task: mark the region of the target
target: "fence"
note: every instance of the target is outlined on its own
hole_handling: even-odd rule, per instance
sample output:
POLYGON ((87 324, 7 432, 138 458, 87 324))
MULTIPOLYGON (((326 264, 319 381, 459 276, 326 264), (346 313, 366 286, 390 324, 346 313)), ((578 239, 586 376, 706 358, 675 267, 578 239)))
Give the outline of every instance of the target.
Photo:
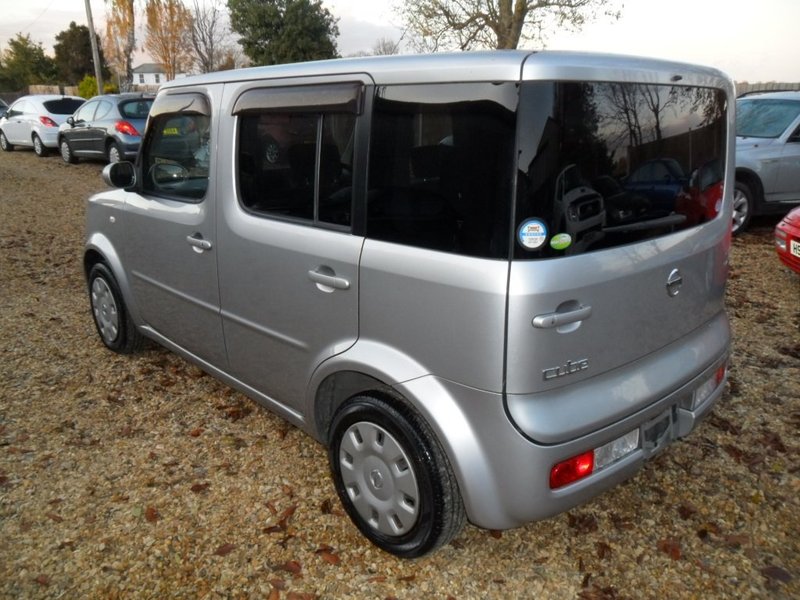
POLYGON ((770 91, 796 91, 800 90, 800 83, 792 83, 772 82, 760 83, 738 82, 736 84, 736 92, 737 96, 741 96, 745 94, 770 91))

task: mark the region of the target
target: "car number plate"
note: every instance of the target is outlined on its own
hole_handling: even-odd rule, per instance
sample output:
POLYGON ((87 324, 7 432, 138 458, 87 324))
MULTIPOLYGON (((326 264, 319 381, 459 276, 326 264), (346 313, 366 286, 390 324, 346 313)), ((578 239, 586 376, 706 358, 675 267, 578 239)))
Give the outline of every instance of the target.
POLYGON ((790 243, 790 250, 791 254, 797 257, 800 257, 800 242, 795 240, 791 240, 790 243))

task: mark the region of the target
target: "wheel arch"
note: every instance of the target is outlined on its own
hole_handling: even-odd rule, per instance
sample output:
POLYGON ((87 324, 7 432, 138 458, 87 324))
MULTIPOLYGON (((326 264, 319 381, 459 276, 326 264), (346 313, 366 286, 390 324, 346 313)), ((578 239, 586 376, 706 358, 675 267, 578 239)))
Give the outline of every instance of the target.
MULTIPOLYGON (((334 415, 349 399, 361 395, 375 395, 390 403, 412 410, 425 422, 435 437, 452 469, 470 522, 485 512, 485 506, 500 506, 502 502, 491 485, 479 482, 493 482, 496 478, 490 461, 482 451, 486 443, 481 438, 476 420, 507 421, 499 394, 496 402, 486 402, 486 394, 465 389, 458 390, 467 395, 481 396, 479 402, 461 397, 453 387, 422 369, 413 359, 375 342, 362 344, 358 342, 353 348, 323 363, 312 378, 309 412, 312 434, 327 447, 329 442, 330 430, 334 415), (395 369, 379 371, 376 366, 389 364, 395 369), (391 356, 392 363, 381 362, 391 356), (477 403, 482 407, 475 411, 477 403)), ((511 526, 503 516, 491 523, 511 526)))
POLYGON ((751 190, 754 195, 754 214, 757 214, 764 199, 764 192, 763 185, 760 178, 757 173, 747 168, 737 168, 735 174, 735 181, 743 183, 751 190))
POLYGON ((132 319, 137 325, 140 321, 128 280, 121 260, 115 247, 107 237, 98 233, 89 236, 85 247, 83 261, 84 277, 88 284, 88 277, 91 270, 97 263, 103 263, 110 269, 116 281, 132 319))

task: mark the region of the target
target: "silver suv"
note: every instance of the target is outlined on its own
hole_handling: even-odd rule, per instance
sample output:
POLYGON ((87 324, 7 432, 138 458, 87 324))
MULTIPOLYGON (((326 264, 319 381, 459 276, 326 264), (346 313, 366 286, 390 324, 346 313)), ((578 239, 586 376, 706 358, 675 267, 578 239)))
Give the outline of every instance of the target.
POLYGON ((355 59, 248 69, 177 80, 162 87, 152 107, 137 163, 111 163, 104 172, 107 183, 124 189, 103 191, 88 201, 84 264, 95 323, 104 345, 123 354, 140 348, 145 337, 167 346, 326 444, 335 487, 347 513, 372 543, 402 557, 422 556, 454 537, 466 519, 483 528, 505 529, 562 512, 633 475, 644 462, 693 430, 723 392, 731 334, 723 302, 727 272, 733 181, 732 84, 716 70, 676 63, 585 54, 510 51, 355 59), (666 181, 629 178, 654 164, 697 176, 666 181))
POLYGON ((740 97, 736 102, 736 182, 734 196, 733 231, 735 235, 746 228, 752 216, 762 214, 784 214, 792 207, 800 203, 800 91, 761 93, 740 97))

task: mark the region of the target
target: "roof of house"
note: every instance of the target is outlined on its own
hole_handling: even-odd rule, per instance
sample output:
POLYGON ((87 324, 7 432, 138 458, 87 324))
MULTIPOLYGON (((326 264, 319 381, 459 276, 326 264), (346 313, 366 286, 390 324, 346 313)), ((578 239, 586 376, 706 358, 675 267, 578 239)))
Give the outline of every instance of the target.
POLYGON ((133 68, 133 72, 138 74, 141 73, 145 74, 154 73, 165 73, 165 70, 162 65, 155 63, 145 63, 133 68))

